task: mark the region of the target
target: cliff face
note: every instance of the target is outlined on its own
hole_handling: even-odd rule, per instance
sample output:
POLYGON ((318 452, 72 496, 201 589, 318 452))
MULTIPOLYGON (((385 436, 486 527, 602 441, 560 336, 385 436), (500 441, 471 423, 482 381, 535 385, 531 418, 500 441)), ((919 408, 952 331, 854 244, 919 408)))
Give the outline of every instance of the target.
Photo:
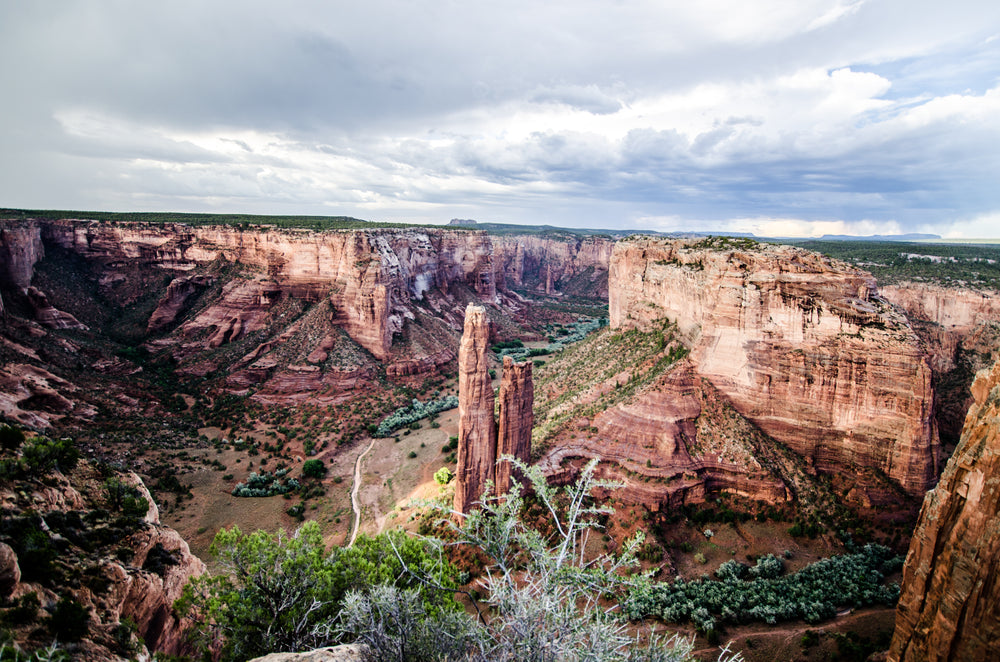
MULTIPOLYGON (((774 449, 774 445, 738 415, 726 410, 725 397, 698 375, 691 362, 684 360, 654 382, 640 395, 630 401, 605 409, 591 419, 582 419, 555 442, 539 462, 541 469, 558 481, 571 479, 575 474, 572 458, 594 458, 602 460, 605 476, 625 484, 619 493, 627 500, 643 504, 651 511, 705 501, 723 492, 769 503, 783 503, 791 498, 789 487, 797 487, 795 469, 774 449)), ((612 390, 628 385, 631 374, 614 376, 601 390, 612 390)), ((585 403, 594 394, 580 396, 585 403)))
POLYGON ((889 659, 897 661, 953 660, 982 661, 996 659, 996 643, 1000 635, 1000 362, 991 369, 979 372, 972 388, 974 403, 968 413, 959 445, 947 464, 937 487, 926 495, 904 568, 902 587, 889 659))
MULTIPOLYGON (((499 409, 497 458, 511 456, 526 463, 530 461, 533 420, 533 409, 534 395, 532 373, 533 364, 529 361, 515 363, 511 357, 505 356, 503 362, 503 373, 498 393, 499 409)), ((511 488, 511 478, 517 476, 510 461, 501 461, 496 465, 495 488, 496 494, 505 494, 511 488)))
POLYGON ((644 238, 618 242, 609 265, 610 321, 612 328, 642 327, 664 316, 677 323, 686 340, 697 371, 734 402, 738 411, 822 471, 842 471, 858 465, 880 469, 912 494, 922 494, 936 478, 939 447, 933 409, 930 367, 908 322, 878 295, 873 278, 865 272, 800 249, 760 245, 744 249, 728 247, 724 243, 672 241, 644 238))
POLYGON ((495 464, 497 453, 497 429, 494 417, 494 395, 488 370, 487 355, 490 343, 490 323, 484 308, 480 306, 470 305, 466 310, 464 330, 458 355, 459 373, 459 432, 454 507, 457 512, 468 513, 480 498, 486 482, 495 479, 495 464))
POLYGON ((880 288, 880 292, 885 298, 905 312, 923 343, 923 347, 929 356, 934 378, 936 416, 942 441, 951 444, 958 443, 966 415, 973 402, 969 389, 976 372, 992 365, 997 358, 1000 345, 1000 296, 997 292, 935 285, 926 283, 908 282, 880 288))
MULTIPOLYGON (((484 300, 492 301, 496 295, 492 273, 492 247, 485 233, 442 230, 367 230, 322 232, 259 230, 244 231, 228 227, 192 227, 181 225, 114 224, 66 220, 27 224, 42 239, 100 265, 109 274, 125 264, 187 272, 217 260, 254 267, 288 295, 316 301, 328 297, 336 313, 334 321, 345 328, 352 338, 380 360, 388 358, 394 334, 400 332, 412 299, 420 299, 432 287, 444 287, 457 280, 467 282, 484 300)), ((26 256, 10 269, 22 280, 40 254, 27 249, 15 251, 26 256)), ((181 293, 177 291, 151 321, 151 330, 163 328, 181 293)), ((18 238, 18 247, 28 240, 18 238)))
POLYGON ((31 222, 2 222, 0 226, 0 285, 4 285, 25 291, 31 283, 34 265, 45 255, 39 225, 31 222))
POLYGON ((497 286, 503 289, 523 289, 552 295, 558 292, 604 298, 608 296, 607 274, 614 241, 603 237, 570 238, 564 239, 532 235, 502 236, 492 237, 495 253, 494 267, 497 286))

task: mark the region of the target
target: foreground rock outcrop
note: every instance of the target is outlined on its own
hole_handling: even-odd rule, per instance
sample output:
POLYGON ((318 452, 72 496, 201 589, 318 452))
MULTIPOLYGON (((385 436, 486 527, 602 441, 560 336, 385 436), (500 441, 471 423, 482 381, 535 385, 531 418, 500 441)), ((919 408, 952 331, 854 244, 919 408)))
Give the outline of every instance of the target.
POLYGON ((361 644, 346 644, 338 646, 328 647, 300 653, 274 653, 251 660, 250 662, 363 662, 369 658, 369 653, 367 647, 361 644))
MULTIPOLYGON (((35 594, 44 608, 51 609, 60 598, 70 597, 88 612, 88 632, 79 643, 72 644, 78 659, 118 660, 126 658, 115 638, 122 622, 133 621, 140 651, 158 651, 173 655, 189 653, 185 623, 174 615, 172 607, 188 580, 205 572, 205 564, 190 552, 189 546, 176 531, 161 524, 157 508, 147 488, 135 473, 114 476, 150 505, 143 519, 107 511, 105 477, 88 463, 82 463, 67 475, 54 471, 39 480, 37 475, 7 480, 0 490, 0 498, 7 518, 4 536, 11 531, 26 531, 33 542, 29 544, 16 537, 0 544, 0 592, 4 598, 35 594), (59 549, 58 558, 45 556, 59 549), (22 548, 19 560, 14 548, 22 548)), ((15 632, 17 640, 26 637, 33 640, 46 629, 29 622, 24 630, 15 632)))
POLYGON ((879 296, 871 274, 802 249, 707 239, 700 242, 639 238, 618 242, 611 259, 609 278, 611 327, 618 329, 641 328, 665 316, 679 326, 697 370, 734 403, 738 411, 822 471, 849 471, 858 466, 881 470, 912 495, 921 495, 937 477, 939 443, 934 417, 930 367, 915 334, 904 317, 879 296))
POLYGON ((494 417, 494 394, 489 370, 488 355, 491 342, 491 324, 484 307, 470 304, 466 309, 464 330, 459 351, 459 431, 454 508, 458 513, 468 513, 480 499, 488 481, 494 484, 494 494, 504 494, 511 485, 512 467, 509 462, 497 462, 500 456, 509 455, 526 462, 530 459, 533 394, 531 362, 516 363, 509 357, 505 357, 503 364, 504 371, 499 392, 500 406, 500 425, 494 417))
POLYGON ((979 372, 972 388, 974 403, 968 413, 959 445, 947 464, 937 487, 926 495, 903 571, 902 591, 897 610, 896 625, 889 655, 890 660, 902 662, 941 660, 985 661, 997 659, 997 642, 1000 638, 1000 365, 999 361, 993 368, 979 372))

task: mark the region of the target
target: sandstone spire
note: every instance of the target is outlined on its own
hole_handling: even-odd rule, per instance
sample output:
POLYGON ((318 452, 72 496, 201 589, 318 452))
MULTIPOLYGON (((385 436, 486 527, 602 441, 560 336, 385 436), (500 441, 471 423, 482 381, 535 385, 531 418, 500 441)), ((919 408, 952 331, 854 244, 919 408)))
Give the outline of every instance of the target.
POLYGON ((1000 365, 999 361, 992 369, 979 371, 972 387, 975 402, 968 412, 959 444, 946 466, 937 487, 926 495, 903 571, 902 590, 896 613, 896 626, 888 658, 894 662, 948 660, 981 661, 996 659, 1000 627, 1000 464, 1000 365))
MULTIPOLYGON (((498 458, 510 455, 527 463, 530 459, 531 437, 533 422, 533 395, 532 362, 515 363, 511 357, 505 356, 503 362, 503 374, 499 392, 498 458)), ((496 465, 495 494, 504 494, 510 489, 513 466, 509 461, 501 461, 496 465)))
POLYGON ((467 513, 479 499, 486 482, 495 479, 494 469, 497 451, 497 430, 494 418, 494 398, 487 359, 489 349, 490 323, 484 307, 471 304, 466 309, 463 335, 461 341, 458 359, 459 381, 459 437, 454 508, 461 513, 467 513))
POLYGON ((527 462, 530 458, 533 397, 532 366, 530 362, 516 363, 509 357, 504 358, 504 371, 499 393, 500 407, 499 436, 497 422, 494 418, 494 398, 487 359, 490 341, 490 324, 484 307, 471 304, 466 309, 464 331, 459 351, 459 432, 458 459, 454 508, 458 513, 468 513, 480 499, 487 482, 492 481, 495 486, 493 494, 504 494, 511 485, 512 468, 509 462, 496 462, 501 455, 510 455, 527 462))

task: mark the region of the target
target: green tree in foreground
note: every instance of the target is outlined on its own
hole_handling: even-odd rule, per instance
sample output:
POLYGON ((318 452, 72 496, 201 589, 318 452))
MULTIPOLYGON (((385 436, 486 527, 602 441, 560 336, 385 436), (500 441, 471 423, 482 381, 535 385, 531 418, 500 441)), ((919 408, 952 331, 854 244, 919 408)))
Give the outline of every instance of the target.
POLYGON ((228 573, 191 579, 175 606, 178 612, 195 620, 201 646, 222 645, 222 660, 244 660, 274 652, 301 651, 338 643, 343 635, 335 628, 345 595, 351 590, 366 591, 383 584, 416 591, 426 612, 434 615, 459 609, 451 591, 426 588, 404 569, 404 564, 448 590, 454 588, 456 572, 428 542, 394 531, 375 537, 359 536, 352 548, 337 548, 327 552, 318 523, 308 521, 291 537, 259 531, 246 535, 236 527, 218 532, 210 551, 228 573))
POLYGON ((302 468, 302 475, 307 477, 322 478, 327 473, 327 469, 322 460, 318 459, 311 459, 304 462, 302 468))

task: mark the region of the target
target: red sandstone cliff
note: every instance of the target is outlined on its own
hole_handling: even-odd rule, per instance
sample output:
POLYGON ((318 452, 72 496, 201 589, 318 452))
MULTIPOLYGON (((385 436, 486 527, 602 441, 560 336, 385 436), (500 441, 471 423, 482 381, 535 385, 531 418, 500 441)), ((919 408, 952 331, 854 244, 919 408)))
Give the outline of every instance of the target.
POLYGON ((983 370, 977 376, 972 388, 974 403, 968 413, 959 446, 948 462, 936 488, 926 495, 904 568, 901 597, 897 608, 896 625, 889 655, 890 660, 908 662, 939 660, 985 661, 997 659, 997 642, 1000 638, 1000 365, 999 361, 991 370, 983 370))
MULTIPOLYGON (((394 334, 400 331, 413 299, 419 300, 431 288, 447 289, 452 282, 465 282, 487 302, 495 298, 490 237, 480 232, 427 229, 401 230, 361 230, 318 232, 260 229, 245 231, 232 227, 101 223, 90 221, 64 221, 4 222, 1 248, 11 254, 8 280, 24 288, 31 279, 32 266, 43 255, 42 244, 47 241, 101 266, 106 281, 123 265, 159 268, 170 271, 190 271, 217 260, 249 266, 261 272, 290 296, 318 300, 328 296, 336 312, 335 322, 343 326, 352 337, 381 361, 388 357, 394 334)), ((184 297, 178 291, 164 300, 162 309, 150 320, 153 330, 161 328, 184 297)))
POLYGON ((613 328, 641 327, 664 316, 677 323, 687 342, 695 368, 734 403, 738 411, 822 471, 844 471, 856 466, 873 467, 885 472, 911 494, 920 495, 936 480, 939 446, 934 418, 930 366, 905 318, 878 295, 873 278, 865 272, 805 250, 765 245, 740 249, 719 241, 672 241, 640 237, 617 243, 609 268, 610 322, 613 328))
POLYGON ((928 353, 934 374, 936 416, 942 441, 951 444, 958 443, 966 415, 973 401, 968 389, 977 371, 992 365, 997 358, 1000 344, 1000 292, 945 286, 916 282, 905 282, 879 288, 885 298, 905 312, 928 353))
MULTIPOLYGON (((690 361, 682 360, 631 400, 605 409, 590 419, 579 419, 559 436, 538 463, 542 470, 559 482, 570 481, 576 474, 575 458, 600 459, 599 475, 624 484, 615 494, 626 500, 643 504, 651 511, 703 502, 723 492, 770 503, 785 503, 808 481, 789 458, 783 457, 773 442, 732 411, 724 396, 697 374, 690 361)), ((604 393, 627 385, 633 374, 622 374, 597 387, 595 392, 580 393, 576 399, 584 406, 604 393)))
POLYGON ((503 289, 526 289, 551 295, 558 292, 604 298, 608 296, 607 272, 614 243, 612 239, 604 237, 556 237, 533 235, 500 235, 492 238, 495 254, 494 264, 497 287, 503 289))

